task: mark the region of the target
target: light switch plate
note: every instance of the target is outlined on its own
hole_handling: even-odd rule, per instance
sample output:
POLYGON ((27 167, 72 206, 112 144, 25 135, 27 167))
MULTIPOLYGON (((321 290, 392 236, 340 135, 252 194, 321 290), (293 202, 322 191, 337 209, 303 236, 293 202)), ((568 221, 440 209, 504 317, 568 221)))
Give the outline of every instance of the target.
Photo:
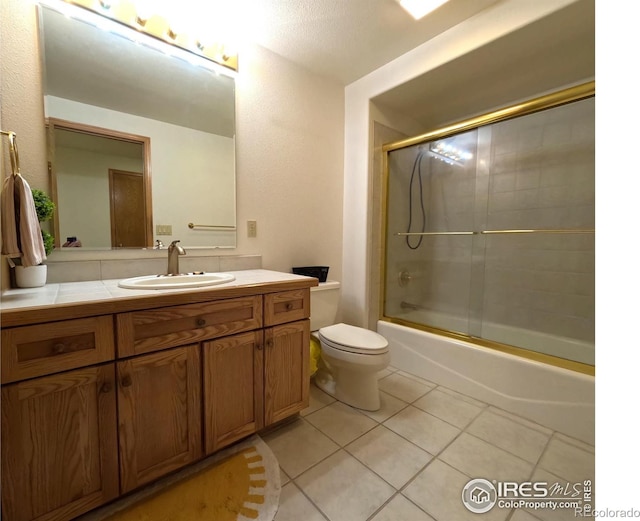
POLYGON ((172 225, 162 225, 158 224, 157 226, 156 224, 156 235, 172 235, 172 225))
POLYGON ((248 220, 247 223, 247 237, 254 238, 257 236, 257 221, 255 220, 248 220))

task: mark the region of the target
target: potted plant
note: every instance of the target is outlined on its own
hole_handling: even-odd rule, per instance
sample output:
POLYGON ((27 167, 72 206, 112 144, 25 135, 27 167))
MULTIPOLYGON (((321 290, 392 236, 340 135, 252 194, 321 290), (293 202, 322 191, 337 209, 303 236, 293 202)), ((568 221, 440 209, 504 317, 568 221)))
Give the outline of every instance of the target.
MULTIPOLYGON (((20 265, 16 265, 15 272, 17 286, 23 288, 38 287, 46 285, 47 267, 44 263, 37 266, 25 267, 20 265)), ((49 196, 41 190, 35 189, 31 189, 37 216, 39 223, 45 222, 51 219, 55 209, 55 205, 49 196)), ((41 229, 41 231, 45 252, 47 256, 53 251, 54 245, 54 237, 48 232, 41 229)))

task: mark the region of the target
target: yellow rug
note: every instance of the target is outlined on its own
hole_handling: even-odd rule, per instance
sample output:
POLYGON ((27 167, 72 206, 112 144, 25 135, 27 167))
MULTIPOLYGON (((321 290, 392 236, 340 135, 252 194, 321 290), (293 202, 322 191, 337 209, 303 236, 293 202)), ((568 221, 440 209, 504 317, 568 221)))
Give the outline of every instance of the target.
POLYGON ((280 478, 278 462, 272 452, 259 436, 255 435, 249 439, 219 453, 199 464, 197 469, 189 475, 155 493, 116 513, 103 519, 110 521, 271 521, 277 512, 280 490, 280 478))

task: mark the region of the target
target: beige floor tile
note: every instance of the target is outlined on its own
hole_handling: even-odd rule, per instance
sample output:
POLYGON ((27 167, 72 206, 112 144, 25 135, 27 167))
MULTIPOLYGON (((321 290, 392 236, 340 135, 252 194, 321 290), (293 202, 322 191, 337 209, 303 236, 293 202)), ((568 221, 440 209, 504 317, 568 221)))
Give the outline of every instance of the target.
POLYGON ((383 378, 393 373, 394 372, 388 369, 384 369, 380 371, 379 371, 377 376, 379 380, 380 379, 383 378))
POLYGON ((581 482, 586 479, 594 480, 595 476, 595 455, 555 437, 550 441, 537 466, 547 471, 570 482, 581 482))
POLYGON ((382 424, 433 455, 440 453, 460 432, 460 430, 438 418, 412 406, 409 406, 387 420, 382 424))
POLYGON ((301 416, 306 416, 336 401, 334 398, 320 389, 312 382, 311 382, 309 390, 309 406, 300 412, 301 416))
POLYGON ((395 414, 407 406, 407 403, 393 396, 382 391, 380 391, 380 398, 381 406, 378 411, 368 411, 362 410, 362 413, 376 421, 381 423, 395 414))
POLYGON ((528 462, 465 432, 461 435, 443 451, 439 458, 446 463, 469 476, 490 480, 501 480, 524 481, 528 479, 533 469, 533 464, 528 462))
POLYGON ((423 511, 401 494, 398 494, 373 517, 370 521, 435 521, 434 519, 423 511))
POLYGON ((461 472, 451 467, 438 459, 431 462, 404 490, 403 494, 438 521, 478 521, 479 519, 493 521, 504 521, 509 514, 510 510, 495 508, 485 514, 479 515, 467 510, 461 500, 462 489, 469 482, 470 478, 461 472))
POLYGON ((420 382, 415 379, 396 373, 392 374, 379 380, 379 389, 408 403, 411 403, 429 391, 433 387, 426 383, 420 382))
POLYGON ((326 521, 326 519, 301 491, 292 483, 283 487, 281 491, 279 505, 274 521, 326 521))
POLYGON ((336 402, 307 416, 305 419, 341 446, 346 445, 366 432, 376 427, 377 422, 353 408, 341 402, 336 402))
POLYGON ((465 431, 515 455, 527 461, 535 464, 543 452, 551 436, 530 428, 507 417, 497 414, 490 410, 484 410, 465 431))
POLYGON ((280 483, 281 487, 282 487, 287 484, 290 480, 290 479, 282 469, 280 467, 280 483))
POLYGON ((262 437, 273 452, 282 468, 290 478, 294 478, 309 468, 339 449, 338 445, 303 419, 300 419, 262 437))
POLYGON ((401 370, 397 370, 397 374, 413 379, 428 386, 432 388, 435 388, 437 384, 434 383, 419 376, 415 375, 410 372, 405 371, 401 370))
POLYGON ((430 454, 411 443, 385 427, 380 425, 345 447, 347 451, 397 489, 401 488, 433 458, 430 454))
POLYGON ((340 450, 297 478, 296 483, 320 510, 332 521, 365 521, 396 492, 392 487, 344 450, 340 450))
POLYGON ((522 510, 517 509, 514 513, 510 520, 511 521, 540 521, 540 520, 529 513, 523 510, 522 510))
POLYGON ((554 438, 577 447, 588 452, 595 453, 595 447, 590 444, 566 435, 558 432, 554 433, 554 438))
POLYGON ((442 392, 458 398, 471 404, 480 407, 487 407, 487 404, 483 402, 471 397, 467 395, 453 390, 443 386, 438 386, 437 389, 442 392))
POLYGON ((452 424, 457 427, 463 429, 475 418, 477 417, 484 408, 467 402, 450 394, 445 393, 438 389, 434 389, 413 403, 414 406, 452 424))
POLYGON ((550 436, 553 434, 553 430, 543 426, 537 423, 522 417, 515 414, 493 406, 489 406, 489 410, 494 413, 500 415, 509 419, 524 426, 548 435, 550 436))

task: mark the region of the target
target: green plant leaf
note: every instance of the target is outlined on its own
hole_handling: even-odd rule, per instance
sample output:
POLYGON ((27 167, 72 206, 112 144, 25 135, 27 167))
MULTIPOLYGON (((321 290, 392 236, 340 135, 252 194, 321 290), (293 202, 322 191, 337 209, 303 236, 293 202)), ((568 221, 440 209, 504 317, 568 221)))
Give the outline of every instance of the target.
POLYGON ((55 205, 51 199, 46 193, 41 190, 36 189, 32 189, 32 193, 36 210, 37 215, 39 222, 43 222, 51 219, 53 215, 55 209, 55 205))

